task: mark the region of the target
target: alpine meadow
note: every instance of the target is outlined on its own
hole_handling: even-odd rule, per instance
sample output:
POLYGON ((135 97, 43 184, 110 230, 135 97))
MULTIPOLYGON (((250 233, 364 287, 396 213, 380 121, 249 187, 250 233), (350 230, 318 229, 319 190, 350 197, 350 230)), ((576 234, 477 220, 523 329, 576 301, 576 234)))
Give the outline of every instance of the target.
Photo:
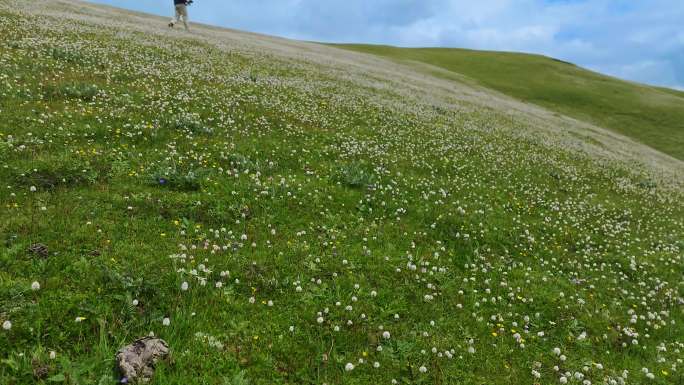
MULTIPOLYGON (((546 384, 608 385, 684 383, 684 168, 681 145, 684 141, 680 92, 637 85, 630 92, 648 92, 648 108, 635 107, 638 98, 596 99, 618 104, 612 109, 550 97, 531 80, 522 87, 502 74, 484 79, 485 68, 458 58, 423 57, 379 47, 338 47, 193 24, 190 32, 168 28, 165 18, 77 1, 57 0, 0 0, 0 287, 0 384, 114 384, 128 382, 117 367, 117 351, 143 337, 157 337, 168 343, 169 355, 154 364, 151 385, 372 384, 438 384, 491 385, 546 384)), ((578 80, 572 88, 589 81, 577 69, 578 80)))

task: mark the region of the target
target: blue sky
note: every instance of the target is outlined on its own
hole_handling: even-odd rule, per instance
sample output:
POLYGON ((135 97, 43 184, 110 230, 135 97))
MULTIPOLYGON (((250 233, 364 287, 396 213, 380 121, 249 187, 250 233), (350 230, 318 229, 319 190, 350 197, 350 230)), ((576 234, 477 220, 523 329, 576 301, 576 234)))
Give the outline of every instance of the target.
MULTIPOLYGON (((190 9, 191 19, 211 24, 298 39, 333 42, 355 42, 387 44, 405 46, 438 46, 540 53, 575 63, 593 70, 631 80, 676 88, 684 90, 684 0, 196 0, 190 9)), ((170 16, 173 0, 92 0, 101 3, 170 16)))

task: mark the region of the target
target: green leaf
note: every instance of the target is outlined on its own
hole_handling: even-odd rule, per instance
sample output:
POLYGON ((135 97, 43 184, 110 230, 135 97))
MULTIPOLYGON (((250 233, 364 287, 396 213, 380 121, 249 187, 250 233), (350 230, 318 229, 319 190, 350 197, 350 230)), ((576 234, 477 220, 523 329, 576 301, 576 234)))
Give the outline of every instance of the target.
POLYGON ((106 374, 102 376, 98 382, 98 385, 106 385, 111 384, 116 381, 109 375, 106 375, 106 374))
POLYGON ((52 382, 64 382, 66 379, 64 375, 65 374, 60 373, 60 374, 55 375, 48 378, 47 381, 52 382))
POLYGON ((5 364, 10 367, 13 371, 17 371, 19 369, 19 365, 18 364, 15 360, 11 359, 4 359, 1 361, 4 365, 5 364))
POLYGON ((245 372, 244 371, 240 371, 233 376, 232 379, 224 379, 224 385, 249 385, 250 383, 249 378, 248 380, 245 376, 245 372))

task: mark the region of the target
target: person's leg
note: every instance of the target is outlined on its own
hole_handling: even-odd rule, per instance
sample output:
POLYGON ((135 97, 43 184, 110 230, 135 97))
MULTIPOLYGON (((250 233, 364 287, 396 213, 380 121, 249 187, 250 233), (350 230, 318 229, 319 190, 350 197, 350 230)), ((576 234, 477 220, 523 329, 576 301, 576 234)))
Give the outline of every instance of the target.
POLYGON ((175 14, 174 18, 170 21, 169 26, 169 27, 173 27, 174 25, 180 21, 181 15, 180 5, 175 5, 175 14))
POLYGON ((181 9, 180 11, 182 16, 184 25, 186 30, 189 30, 188 17, 187 5, 180 5, 181 9))

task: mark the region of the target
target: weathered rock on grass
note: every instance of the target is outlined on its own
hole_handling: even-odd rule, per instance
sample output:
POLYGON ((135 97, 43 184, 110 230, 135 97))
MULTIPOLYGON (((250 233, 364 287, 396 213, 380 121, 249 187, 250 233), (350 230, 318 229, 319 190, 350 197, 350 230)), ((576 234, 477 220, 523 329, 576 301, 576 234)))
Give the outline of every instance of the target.
POLYGON ((44 379, 48 376, 50 369, 50 367, 36 358, 31 359, 31 364, 34 378, 40 380, 44 379))
POLYGON ((49 250, 47 246, 41 243, 37 243, 32 245, 28 248, 28 252, 33 255, 36 256, 43 258, 47 258, 49 254, 49 250))
POLYGON ((146 337, 137 340, 131 344, 121 349, 117 352, 116 358, 117 366, 122 377, 121 383, 145 383, 151 380, 155 370, 155 366, 157 362, 166 358, 169 354, 169 348, 167 343, 161 339, 150 337, 146 337))

